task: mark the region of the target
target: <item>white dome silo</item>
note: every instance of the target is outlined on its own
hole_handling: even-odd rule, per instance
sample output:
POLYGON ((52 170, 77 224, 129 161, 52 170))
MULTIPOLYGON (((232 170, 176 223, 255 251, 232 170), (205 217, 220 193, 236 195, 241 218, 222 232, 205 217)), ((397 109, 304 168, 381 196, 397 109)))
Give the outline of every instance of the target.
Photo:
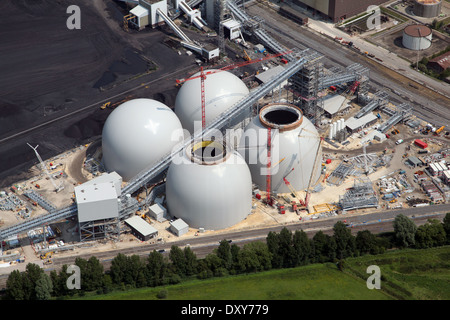
MULTIPOLYGON (((244 82, 232 73, 225 71, 218 71, 213 69, 205 71, 206 77, 204 81, 205 103, 205 113, 206 125, 243 98, 248 95, 249 91, 244 82), (208 71, 215 71, 211 74, 208 74, 208 71)), ((175 112, 182 124, 183 128, 188 130, 192 134, 194 130, 201 129, 202 114, 201 105, 201 84, 200 73, 197 73, 192 76, 194 78, 183 83, 177 95, 175 103, 175 112), (194 122, 197 122, 197 127, 194 127, 194 122)), ((238 122, 242 118, 239 117, 232 125, 238 122)))
POLYGON ((115 171, 122 176, 124 181, 128 181, 141 171, 153 163, 157 161, 170 151, 178 141, 173 139, 173 134, 178 130, 182 130, 181 124, 174 112, 168 107, 160 102, 150 99, 135 99, 126 102, 117 107, 108 117, 105 123, 102 134, 102 140, 103 162, 107 171, 115 171))
POLYGON ((285 184, 284 177, 296 191, 305 190, 308 186, 312 174, 313 176, 312 183, 315 184, 320 176, 322 156, 319 149, 320 137, 315 127, 308 119, 304 117, 300 109, 293 105, 277 103, 267 105, 261 109, 259 116, 254 118, 246 127, 240 142, 239 151, 244 157, 250 168, 253 182, 262 190, 266 190, 267 166, 267 127, 271 128, 272 135, 271 162, 271 193, 289 193, 291 189, 285 184), (313 169, 315 160, 317 164, 314 173, 313 169))
POLYGON ((166 196, 169 215, 182 219, 191 227, 212 230, 223 229, 234 225, 243 220, 251 213, 252 203, 252 184, 250 171, 246 163, 239 153, 229 148, 223 143, 208 141, 199 141, 192 144, 174 157, 167 173, 166 182, 166 196))

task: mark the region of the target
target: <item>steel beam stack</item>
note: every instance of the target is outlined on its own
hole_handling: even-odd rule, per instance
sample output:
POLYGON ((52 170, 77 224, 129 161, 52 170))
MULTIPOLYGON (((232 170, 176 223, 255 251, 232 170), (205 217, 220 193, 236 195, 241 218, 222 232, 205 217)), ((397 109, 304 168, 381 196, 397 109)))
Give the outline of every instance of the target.
POLYGON ((340 204, 343 211, 365 208, 374 207, 378 207, 378 200, 372 185, 372 182, 368 178, 366 179, 356 180, 352 188, 349 189, 344 195, 345 196, 340 196, 340 204))

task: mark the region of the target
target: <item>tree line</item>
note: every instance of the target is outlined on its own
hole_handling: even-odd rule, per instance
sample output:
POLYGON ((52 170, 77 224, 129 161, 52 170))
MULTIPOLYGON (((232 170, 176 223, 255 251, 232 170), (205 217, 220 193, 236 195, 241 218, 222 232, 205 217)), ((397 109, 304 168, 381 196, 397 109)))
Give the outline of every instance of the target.
MULTIPOLYGON (((64 265, 59 272, 53 270, 48 274, 36 264, 28 263, 24 272, 16 270, 9 275, 3 299, 24 300, 40 300, 70 297, 77 294, 82 296, 87 292, 107 293, 113 290, 124 290, 143 287, 156 287, 179 283, 192 278, 202 279, 231 275, 251 273, 280 268, 291 268, 316 263, 334 262, 338 265, 346 258, 369 254, 373 255, 380 254, 391 248, 427 248, 450 244, 450 213, 447 213, 442 223, 437 220, 430 220, 425 224, 417 227, 411 219, 403 215, 397 215, 393 224, 395 230, 391 233, 375 235, 368 230, 358 231, 354 237, 350 227, 339 220, 334 226, 332 236, 319 231, 310 239, 302 229, 292 232, 285 228, 278 232, 269 232, 265 242, 250 242, 241 247, 224 239, 214 251, 203 258, 198 258, 189 246, 183 248, 173 245, 167 256, 154 250, 145 259, 137 255, 127 256, 119 253, 111 262, 110 270, 105 271, 100 261, 95 256, 88 259, 77 258, 74 264, 80 268, 81 282, 81 290, 68 289, 67 281, 71 274, 67 272, 68 266, 64 265)), ((160 299, 165 297, 164 289, 160 291, 160 299)))

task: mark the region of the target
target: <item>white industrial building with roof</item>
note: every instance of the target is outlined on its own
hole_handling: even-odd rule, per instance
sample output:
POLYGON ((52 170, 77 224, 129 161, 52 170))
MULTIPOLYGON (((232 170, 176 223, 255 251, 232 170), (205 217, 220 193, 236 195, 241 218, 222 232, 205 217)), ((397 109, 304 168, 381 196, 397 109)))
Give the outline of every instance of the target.
POLYGON ((119 179, 110 181, 107 178, 111 176, 107 176, 102 176, 75 187, 75 196, 78 208, 78 218, 79 222, 116 218, 118 217, 119 208, 118 201, 118 197, 121 191, 117 189, 119 179))
POLYGON ((131 229, 132 234, 142 241, 146 241, 158 235, 158 230, 156 229, 139 216, 134 216, 130 218, 129 218, 124 221, 131 229))

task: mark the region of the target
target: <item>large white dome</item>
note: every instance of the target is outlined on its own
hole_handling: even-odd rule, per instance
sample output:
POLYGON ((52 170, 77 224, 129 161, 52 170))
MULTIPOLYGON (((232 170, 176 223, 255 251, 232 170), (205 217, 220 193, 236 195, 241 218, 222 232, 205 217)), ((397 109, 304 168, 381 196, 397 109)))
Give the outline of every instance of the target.
POLYGON ((135 99, 123 103, 110 114, 105 123, 102 136, 103 162, 107 171, 115 171, 122 176, 123 180, 128 181, 145 168, 159 159, 172 150, 174 146, 178 141, 173 139, 173 134, 178 130, 182 130, 181 124, 174 112, 167 106, 155 100, 147 99, 135 99))
POLYGON ((239 151, 243 156, 248 164, 252 175, 253 182, 262 190, 266 191, 266 185, 268 156, 267 147, 268 127, 271 128, 272 145, 271 152, 271 191, 275 193, 289 193, 290 191, 283 178, 287 180, 296 191, 305 190, 308 186, 312 174, 313 178, 312 183, 316 183, 320 176, 322 156, 320 149, 317 155, 320 141, 320 137, 315 127, 302 113, 300 109, 293 105, 277 103, 265 106, 260 110, 259 117, 255 117, 246 127, 239 146, 239 151), (313 168, 316 161, 316 169, 313 168))
MULTIPOLYGON (((218 72, 207 75, 204 82, 205 100, 205 114, 206 124, 212 121, 222 113, 228 109, 250 93, 244 82, 232 73, 225 71, 218 71, 218 72)), ((201 105, 201 82, 200 77, 186 81, 182 86, 177 95, 175 103, 175 112, 182 124, 183 128, 188 130, 192 134, 196 128, 201 129, 202 114, 201 105), (197 127, 193 126, 195 121, 197 121, 197 127)), ((201 73, 197 73, 191 77, 199 76, 201 73)), ((213 70, 209 70, 204 72, 206 73, 213 70)))
POLYGON ((251 213, 252 201, 252 184, 250 171, 245 161, 238 152, 229 149, 221 143, 208 141, 204 141, 192 144, 175 157, 169 167, 166 179, 166 195, 168 210, 171 215, 182 219, 192 227, 213 230, 223 229, 234 225, 243 220, 251 213), (210 153, 211 157, 206 154, 210 153))

